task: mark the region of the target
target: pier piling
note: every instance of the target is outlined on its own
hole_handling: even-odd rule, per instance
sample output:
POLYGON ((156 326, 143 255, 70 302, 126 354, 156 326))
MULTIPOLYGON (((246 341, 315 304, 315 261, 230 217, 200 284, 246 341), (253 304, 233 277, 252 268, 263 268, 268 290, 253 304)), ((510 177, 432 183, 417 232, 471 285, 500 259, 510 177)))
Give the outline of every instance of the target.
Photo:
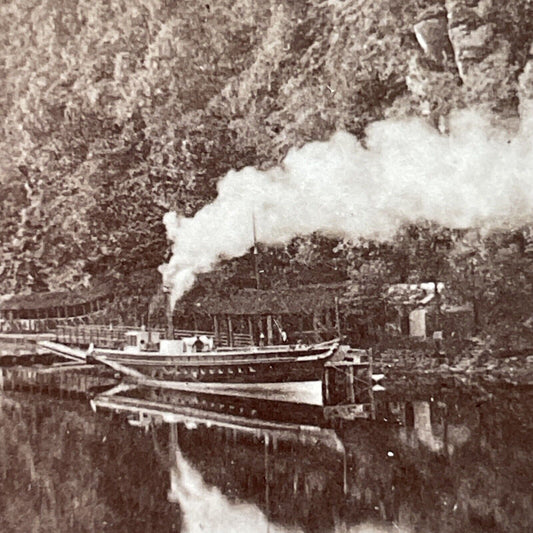
MULTIPOLYGON (((344 358, 340 360, 327 362, 324 367, 322 384, 323 400, 326 418, 373 418, 374 408, 373 384, 374 376, 371 355, 364 350, 344 348, 344 358)), ((384 390, 382 386, 379 390, 384 390)))

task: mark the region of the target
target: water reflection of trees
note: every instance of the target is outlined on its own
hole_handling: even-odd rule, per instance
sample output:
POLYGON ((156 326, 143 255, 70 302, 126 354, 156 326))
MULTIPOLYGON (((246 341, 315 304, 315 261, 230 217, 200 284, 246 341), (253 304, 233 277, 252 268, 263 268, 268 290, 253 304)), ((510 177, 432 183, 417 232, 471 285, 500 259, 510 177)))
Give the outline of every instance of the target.
POLYGON ((440 399, 406 406, 419 411, 418 416, 407 416, 407 425, 361 421, 344 426, 340 436, 345 446, 345 453, 317 442, 315 446, 279 441, 275 449, 269 445, 268 494, 265 485, 265 444, 262 438, 236 434, 219 429, 199 428, 193 431, 180 431, 180 441, 184 454, 201 473, 205 481, 220 488, 228 498, 253 502, 265 512, 272 521, 308 531, 339 531, 339 523, 349 528, 366 521, 392 522, 407 530, 444 532, 461 531, 533 531, 531 484, 533 480, 529 448, 531 424, 527 419, 531 396, 516 394, 501 394, 497 400, 478 400, 466 397, 454 397, 450 404, 440 399))
POLYGON ((342 498, 342 458, 320 444, 303 446, 295 442, 270 442, 266 450, 263 437, 235 433, 229 430, 199 428, 194 431, 180 431, 181 447, 185 455, 201 473, 206 483, 216 485, 231 500, 245 500, 258 506, 272 522, 280 523, 289 528, 301 527, 306 531, 329 531, 334 523, 334 512, 342 498), (266 486, 264 479, 268 479, 268 502, 266 486))
POLYGON ((151 442, 134 430, 89 412, 84 405, 50 400, 42 401, 20 397, 14 400, 0 396, 0 473, 2 480, 0 499, 1 530, 7 532, 94 532, 179 531, 179 515, 176 508, 166 501, 166 489, 168 485, 168 473, 163 469, 154 453, 151 442))
MULTIPOLYGON (((264 432, 250 433, 199 425, 196 429, 178 426, 178 441, 182 455, 207 487, 215 487, 231 508, 255 507, 271 524, 271 531, 298 530, 309 532, 356 531, 363 523, 378 522, 411 531, 444 532, 533 531, 531 436, 531 393, 510 391, 480 398, 457 394, 406 402, 399 400, 378 406, 379 421, 348 422, 336 430, 337 440, 331 438, 331 428, 306 439, 275 437, 264 432)), ((83 404, 19 396, 0 397, 0 513, 3 531, 148 531, 180 531, 183 507, 168 500, 170 482, 169 425, 152 426, 149 434, 127 426, 122 419, 91 413, 83 404)))

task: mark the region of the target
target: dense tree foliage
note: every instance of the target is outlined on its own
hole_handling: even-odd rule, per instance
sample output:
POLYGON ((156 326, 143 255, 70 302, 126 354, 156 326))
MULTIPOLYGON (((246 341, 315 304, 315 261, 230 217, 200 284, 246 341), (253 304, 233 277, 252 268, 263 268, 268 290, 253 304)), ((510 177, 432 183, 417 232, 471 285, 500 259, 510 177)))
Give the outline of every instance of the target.
MULTIPOLYGON (((447 113, 463 106, 482 105, 504 119, 516 117, 526 82, 521 78, 527 63, 533 17, 528 1, 472 3, 459 0, 387 0, 383 2, 310 0, 253 2, 249 0, 223 0, 212 4, 159 0, 45 0, 8 0, 1 5, 0 96, 1 127, 0 144, 0 292, 70 288, 90 285, 100 278, 117 278, 126 293, 142 286, 149 301, 158 282, 131 283, 135 273, 153 271, 169 253, 161 218, 170 208, 188 217, 216 196, 216 183, 228 170, 252 165, 263 169, 280 161, 291 147, 329 136, 342 128, 363 138, 365 125, 380 118, 425 115, 445 132, 447 113), (441 20, 445 29, 429 47, 423 47, 414 26, 441 20)), ((402 230, 393 243, 346 243, 315 235, 301 237, 281 248, 262 249, 260 271, 264 287, 350 279, 354 288, 369 280, 364 292, 376 299, 376 289, 385 283, 447 278, 475 305, 480 325, 489 325, 506 312, 502 300, 529 291, 528 258, 516 252, 501 258, 498 249, 510 235, 477 239, 461 247, 437 244, 430 234, 448 231, 423 225, 402 230)), ((212 287, 254 285, 250 256, 225 263, 210 280, 212 287)), ((521 321, 529 312, 526 303, 510 310, 521 321)))

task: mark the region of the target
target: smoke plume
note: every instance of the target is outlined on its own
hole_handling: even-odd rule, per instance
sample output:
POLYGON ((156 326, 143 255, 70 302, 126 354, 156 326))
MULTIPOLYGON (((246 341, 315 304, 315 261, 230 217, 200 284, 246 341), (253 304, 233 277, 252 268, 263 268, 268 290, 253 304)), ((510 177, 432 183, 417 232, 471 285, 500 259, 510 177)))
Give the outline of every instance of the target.
POLYGON ((164 219, 168 234, 173 243, 173 254, 168 264, 161 266, 164 282, 171 286, 173 303, 193 285, 196 274, 210 270, 221 257, 236 257, 245 254, 253 244, 252 218, 256 220, 258 241, 267 244, 281 244, 296 236, 317 231, 344 238, 390 238, 402 223, 426 219, 449 227, 496 226, 525 223, 531 218, 533 203, 533 154, 531 147, 533 132, 524 126, 520 132, 512 135, 491 125, 489 120, 472 112, 463 112, 450 118, 447 132, 442 134, 421 119, 389 120, 374 123, 368 127, 364 145, 347 132, 337 132, 326 142, 313 142, 289 152, 282 164, 266 171, 260 171, 250 167, 230 172, 219 182, 217 200, 199 210, 193 218, 181 218, 169 212, 164 219))

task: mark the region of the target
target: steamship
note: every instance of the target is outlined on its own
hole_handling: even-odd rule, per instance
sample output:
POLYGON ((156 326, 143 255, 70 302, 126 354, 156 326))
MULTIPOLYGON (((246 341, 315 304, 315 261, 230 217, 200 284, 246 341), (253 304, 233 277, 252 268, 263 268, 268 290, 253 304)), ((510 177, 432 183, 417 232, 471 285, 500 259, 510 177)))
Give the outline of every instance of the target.
POLYGON ((197 336, 178 339, 161 339, 158 332, 142 330, 136 331, 132 330, 124 333, 124 346, 120 349, 105 348, 90 346, 88 350, 76 349, 60 343, 45 342, 40 344, 57 354, 91 363, 100 363, 112 368, 125 376, 141 381, 214 383, 253 384, 310 381, 321 380, 324 364, 338 352, 339 340, 307 345, 300 344, 294 345, 231 347, 215 348, 213 337, 197 336))
POLYGON ((159 339, 157 352, 144 349, 147 344, 147 331, 132 331, 125 334, 126 344, 122 350, 94 349, 88 356, 135 377, 167 381, 226 383, 270 383, 292 381, 308 381, 321 379, 324 363, 332 357, 337 350, 338 341, 312 345, 284 345, 276 346, 214 349, 212 338, 206 337, 191 337, 177 340, 159 339))

